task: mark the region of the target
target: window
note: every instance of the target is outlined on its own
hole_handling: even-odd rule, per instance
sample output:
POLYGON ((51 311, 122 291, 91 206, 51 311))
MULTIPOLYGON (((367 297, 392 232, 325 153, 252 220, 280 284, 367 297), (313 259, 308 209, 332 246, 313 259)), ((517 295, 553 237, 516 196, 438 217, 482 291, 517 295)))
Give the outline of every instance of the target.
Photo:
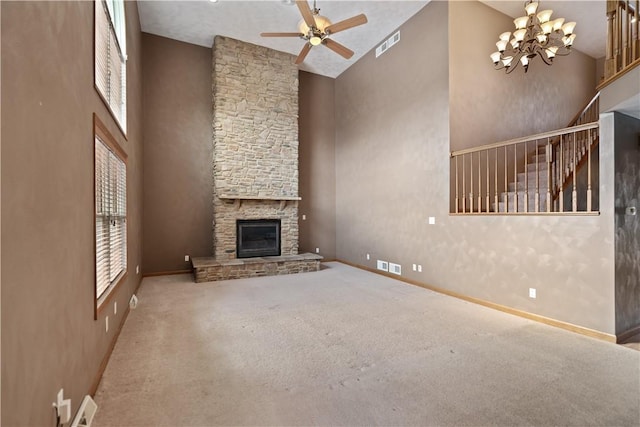
POLYGON ((124 278, 127 268, 127 210, 126 203, 127 199, 126 156, 98 118, 94 115, 95 173, 95 240, 96 274, 95 290, 96 300, 96 310, 109 294, 112 289, 124 278))
POLYGON ((126 119, 127 115, 126 102, 126 30, 123 0, 96 0, 95 5, 95 86, 123 131, 126 135, 126 119))

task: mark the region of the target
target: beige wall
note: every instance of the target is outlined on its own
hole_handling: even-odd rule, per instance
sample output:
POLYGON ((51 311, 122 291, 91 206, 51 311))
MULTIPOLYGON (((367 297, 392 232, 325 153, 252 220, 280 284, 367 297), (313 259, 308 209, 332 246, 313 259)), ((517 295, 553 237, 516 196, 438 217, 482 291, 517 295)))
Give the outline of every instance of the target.
POLYGON ((143 273, 176 271, 190 269, 190 263, 184 261, 184 255, 197 256, 209 256, 212 251, 211 233, 213 216, 212 186, 213 178, 211 164, 213 156, 211 112, 211 49, 148 34, 142 34, 144 166, 144 208, 143 273))
POLYGON ((449 42, 451 47, 449 61, 451 150, 455 150, 497 142, 565 127, 595 94, 596 65, 595 60, 575 49, 569 56, 555 58, 553 66, 548 66, 539 58, 533 58, 525 75, 521 66, 508 75, 503 71, 496 71, 488 55, 496 50, 495 44, 500 33, 513 30, 513 19, 477 1, 455 1, 449 3, 449 42))
POLYGON ((300 244, 300 252, 314 252, 317 247, 326 259, 336 259, 335 200, 336 183, 335 172, 335 79, 301 71, 299 75, 299 139, 300 195, 302 199, 299 204, 300 244), (301 219, 304 214, 306 219, 301 219))
MULTIPOLYGON (((469 119, 469 132, 473 131, 474 115, 481 114, 480 110, 493 108, 495 97, 480 83, 470 96, 483 102, 469 102, 465 109, 456 107, 454 87, 461 87, 459 70, 448 70, 455 66, 455 58, 450 62, 449 54, 456 46, 448 46, 440 35, 448 31, 448 19, 456 20, 447 8, 477 7, 469 2, 431 2, 401 28, 401 42, 376 59, 371 51, 336 80, 336 149, 336 214, 337 258, 375 269, 376 258, 402 264, 404 277, 459 293, 611 334, 615 333, 613 280, 613 160, 610 146, 600 152, 600 217, 449 216, 449 117, 453 128, 460 114, 469 119), (529 287, 537 288, 538 299, 527 298, 529 287), (410 271, 413 263, 422 265, 423 273, 410 271), (430 216, 436 219, 436 225, 427 225, 430 216)), ((480 62, 471 61, 465 67, 474 70, 484 67, 495 73, 487 56, 480 62)), ((553 109, 555 92, 551 99, 535 97, 537 104, 553 109)), ((512 118, 512 127, 518 128, 522 121, 512 118)), ((559 114, 573 115, 577 111, 565 112, 559 114)))
POLYGON ((142 164, 140 52, 140 32, 136 3, 127 2, 126 11, 128 31, 128 136, 124 139, 93 86, 93 38, 94 2, 2 2, 2 173, 2 338, 2 425, 55 425, 51 404, 61 387, 72 400, 72 413, 77 410, 83 396, 91 391, 104 358, 126 311, 129 299, 140 281, 134 270, 141 260, 142 225, 142 164), (128 154, 128 276, 110 303, 94 321, 94 204, 93 115, 95 111, 128 154), (105 332, 105 315, 110 316, 110 332, 105 332), (113 301, 118 302, 118 314, 113 314, 113 301))

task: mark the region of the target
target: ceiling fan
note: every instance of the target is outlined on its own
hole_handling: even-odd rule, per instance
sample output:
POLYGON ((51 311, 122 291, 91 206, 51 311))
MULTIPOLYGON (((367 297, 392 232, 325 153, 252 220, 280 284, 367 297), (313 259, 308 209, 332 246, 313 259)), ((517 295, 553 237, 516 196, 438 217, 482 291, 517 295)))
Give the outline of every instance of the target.
POLYGON ((307 41, 295 61, 296 65, 302 63, 312 47, 322 44, 340 55, 346 59, 350 59, 355 53, 341 44, 331 39, 329 35, 357 26, 367 23, 367 18, 363 13, 333 24, 326 17, 319 15, 320 10, 316 6, 316 1, 314 0, 314 6, 312 10, 306 0, 296 0, 296 4, 299 9, 303 19, 298 26, 299 32, 261 33, 261 37, 299 37, 307 41))

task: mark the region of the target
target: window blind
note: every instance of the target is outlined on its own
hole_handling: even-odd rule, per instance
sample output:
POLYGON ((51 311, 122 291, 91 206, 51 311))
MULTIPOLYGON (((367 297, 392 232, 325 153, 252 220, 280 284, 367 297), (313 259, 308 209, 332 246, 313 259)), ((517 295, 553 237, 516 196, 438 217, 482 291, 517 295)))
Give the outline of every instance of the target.
POLYGON ((100 298, 104 293, 126 270, 127 265, 126 204, 126 164, 114 154, 102 140, 96 136, 95 141, 95 206, 96 229, 96 297, 100 298))
POLYGON ((124 3, 120 0, 96 0, 95 5, 95 83, 96 87, 109 106, 113 114, 125 132, 126 130, 126 37, 124 13, 124 3))

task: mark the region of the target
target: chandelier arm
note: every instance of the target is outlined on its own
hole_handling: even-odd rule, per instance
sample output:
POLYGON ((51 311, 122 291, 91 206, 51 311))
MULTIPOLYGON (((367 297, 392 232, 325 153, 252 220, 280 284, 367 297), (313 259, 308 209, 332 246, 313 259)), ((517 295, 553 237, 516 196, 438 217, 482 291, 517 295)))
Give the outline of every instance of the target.
POLYGON ((551 59, 547 57, 546 50, 547 49, 541 48, 536 51, 536 52, 539 57, 540 55, 540 57, 546 65, 552 65, 552 61, 551 59))

